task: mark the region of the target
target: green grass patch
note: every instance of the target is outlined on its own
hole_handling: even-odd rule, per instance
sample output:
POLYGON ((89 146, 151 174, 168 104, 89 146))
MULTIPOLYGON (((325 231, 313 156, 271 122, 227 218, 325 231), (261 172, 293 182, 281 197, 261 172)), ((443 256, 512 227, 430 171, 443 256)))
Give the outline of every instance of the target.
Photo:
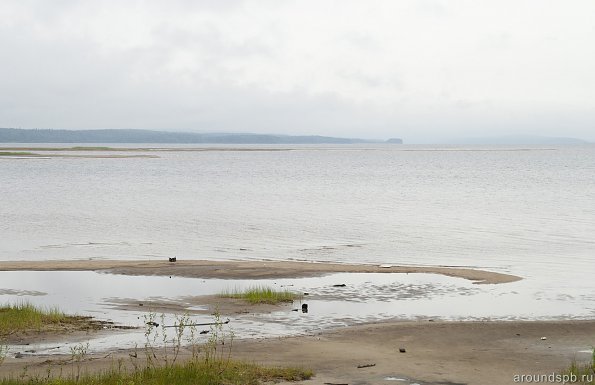
POLYGON ((114 369, 97 374, 83 374, 79 376, 50 378, 44 377, 0 379, 0 385, 134 385, 205 385, 218 384, 243 385, 260 384, 264 382, 281 381, 299 381, 308 379, 313 376, 313 371, 299 368, 265 367, 247 363, 234 361, 206 362, 198 360, 194 360, 186 363, 163 367, 150 367, 133 370, 129 372, 124 369, 114 369))
POLYGON ((21 302, 23 303, 4 305, 0 306, 0 335, 6 335, 13 332, 23 331, 35 329, 40 330, 47 326, 58 325, 64 323, 69 323, 78 318, 67 316, 56 307, 46 308, 39 307, 27 302, 21 302))
POLYGON ((571 365, 567 370, 563 372, 563 375, 570 376, 569 382, 580 384, 591 385, 595 385, 595 347, 592 353, 591 362, 581 365, 574 362, 571 365))
POLYGON ((232 291, 225 291, 220 293, 220 297, 242 299, 254 304, 277 304, 285 302, 291 302, 302 299, 302 295, 286 290, 278 291, 266 286, 253 286, 243 290, 235 289, 232 291))

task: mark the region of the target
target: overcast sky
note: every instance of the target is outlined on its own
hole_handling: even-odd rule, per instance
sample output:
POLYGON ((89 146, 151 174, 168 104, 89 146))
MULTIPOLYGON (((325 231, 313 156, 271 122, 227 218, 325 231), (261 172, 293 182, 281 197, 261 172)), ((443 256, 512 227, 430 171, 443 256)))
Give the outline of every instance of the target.
POLYGON ((89 129, 94 128, 138 128, 209 132, 243 132, 305 134, 374 138, 404 137, 408 142, 426 142, 451 137, 518 135, 572 136, 595 141, 595 1, 591 0, 397 0, 293 0, 205 0, 134 1, 4 0, 0 2, 0 127, 89 129))

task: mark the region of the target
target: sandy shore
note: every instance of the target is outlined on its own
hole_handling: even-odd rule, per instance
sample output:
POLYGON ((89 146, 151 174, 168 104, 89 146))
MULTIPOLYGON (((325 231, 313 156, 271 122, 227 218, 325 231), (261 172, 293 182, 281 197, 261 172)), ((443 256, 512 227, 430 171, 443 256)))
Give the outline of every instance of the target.
MULTIPOLYGON (((390 322, 353 326, 310 335, 279 338, 241 340, 234 342, 232 358, 268 365, 287 365, 308 367, 316 372, 315 378, 303 384, 430 384, 454 385, 459 384, 515 384, 514 375, 536 375, 557 373, 568 367, 573 360, 588 362, 595 340, 595 321, 507 322, 446 322, 426 320, 420 321, 390 322)), ((47 271, 58 270, 83 271, 103 271, 118 274, 141 275, 165 275, 208 278, 281 278, 315 276, 341 272, 411 273, 431 273, 463 278, 482 284, 494 284, 518 281, 520 277, 480 270, 442 267, 418 267, 328 264, 316 263, 261 261, 180 261, 173 263, 165 261, 82 261, 0 262, 0 270, 8 271, 27 270, 47 271)), ((49 367, 56 374, 73 366, 68 355, 28 355, 18 358, 9 355, 0 369, 0 377, 21 374, 25 366, 30 374, 46 374, 49 367)), ((132 365, 131 351, 114 349, 110 352, 88 357, 83 364, 85 370, 94 371, 110 368, 121 358, 125 365, 132 365)), ((149 303, 145 301, 144 307, 152 307, 169 312, 179 312, 185 309, 178 304, 162 302, 149 303)), ((246 304, 229 300, 223 313, 243 312, 246 304)), ((116 307, 123 309, 139 308, 139 303, 123 299, 116 307)), ((81 341, 93 335, 71 335, 71 342, 81 341)), ((250 307, 250 311, 266 312, 272 309, 250 307)), ((209 304, 209 297, 197 297, 197 301, 209 304)), ((96 333, 118 333, 110 330, 96 333)))
POLYGON ((318 374, 312 384, 335 383, 360 384, 393 384, 398 382, 383 379, 389 377, 405 379, 422 384, 484 384, 488 385, 513 384, 513 377, 517 374, 548 374, 561 371, 570 365, 573 359, 588 361, 590 354, 577 352, 590 349, 595 343, 595 321, 584 322, 436 322, 390 323, 349 327, 338 331, 310 337, 295 337, 277 341, 268 340, 254 343, 239 343, 235 348, 236 356, 254 359, 272 364, 297 363, 314 369, 318 374), (357 368, 367 364, 376 364, 367 368, 357 368), (400 353, 399 348, 404 348, 406 353, 400 353), (548 340, 541 340, 544 335, 548 340))
MULTIPOLYGON (((309 336, 291 337, 279 339, 243 340, 234 342, 232 358, 270 365, 290 365, 308 367, 316 372, 314 379, 301 383, 313 385, 329 383, 338 384, 396 384, 400 383, 497 385, 514 384, 514 376, 524 374, 546 374, 557 373, 569 366, 572 360, 588 361, 590 354, 585 352, 595 345, 595 321, 515 322, 420 322, 398 322, 356 326, 309 336), (364 368, 357 368, 363 365, 374 365, 364 368), (406 349, 404 353, 399 352, 400 348, 406 349)), ((29 373, 44 373, 50 364, 55 372, 63 369, 67 373, 70 364, 67 356, 26 357, 20 359, 10 358, 0 367, 0 376, 21 373, 23 368, 27 365, 29 373)), ((129 351, 120 352, 89 357, 83 365, 88 371, 107 369, 121 358, 130 365, 129 351)))
POLYGON ((174 263, 153 260, 143 261, 103 260, 74 260, 70 261, 8 261, 0 262, 0 271, 97 271, 103 271, 115 274, 136 275, 155 275, 206 278, 239 279, 292 278, 324 275, 334 273, 356 272, 361 273, 422 273, 439 274, 471 280, 478 284, 497 284, 517 281, 521 279, 517 276, 475 269, 462 268, 398 266, 382 267, 374 265, 358 265, 302 262, 272 261, 226 261, 182 260, 174 263))

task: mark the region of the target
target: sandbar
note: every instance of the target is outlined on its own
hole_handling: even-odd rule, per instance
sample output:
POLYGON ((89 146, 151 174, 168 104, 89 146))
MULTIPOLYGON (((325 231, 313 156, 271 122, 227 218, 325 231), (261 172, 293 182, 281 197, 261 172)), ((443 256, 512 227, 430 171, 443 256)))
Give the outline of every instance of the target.
POLYGON ((521 277, 513 275, 477 269, 439 266, 400 266, 299 262, 291 261, 222 261, 200 260, 179 260, 175 263, 164 260, 50 260, 46 261, 0 261, 0 271, 101 271, 115 274, 134 275, 152 275, 200 278, 243 279, 292 278, 327 275, 337 273, 417 273, 438 274, 470 280, 477 284, 500 284, 518 281, 521 277))

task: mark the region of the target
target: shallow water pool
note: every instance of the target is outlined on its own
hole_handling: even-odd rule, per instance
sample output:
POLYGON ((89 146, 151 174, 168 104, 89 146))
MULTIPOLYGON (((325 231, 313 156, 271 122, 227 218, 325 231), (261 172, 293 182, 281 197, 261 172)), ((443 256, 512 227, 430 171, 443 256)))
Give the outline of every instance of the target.
MULTIPOLYGON (((308 304, 308 313, 299 312, 300 303, 279 306, 279 310, 263 314, 253 313, 229 315, 230 325, 237 338, 255 338, 315 333, 330 328, 383 320, 439 319, 448 320, 484 320, 586 319, 595 317, 595 310, 583 306, 580 293, 567 293, 563 296, 549 295, 533 288, 531 279, 500 285, 476 285, 464 279, 431 274, 375 273, 339 273, 320 277, 252 280, 203 279, 160 276, 129 276, 93 272, 51 271, 16 271, 12 272, 0 272, 0 303, 12 303, 25 301, 44 306, 57 306, 66 313, 86 315, 123 325, 140 327, 136 330, 90 336, 90 347, 92 351, 143 346, 146 317, 150 310, 147 306, 123 311, 120 305, 124 302, 167 302, 182 306, 192 312, 205 309, 188 298, 221 293, 226 290, 240 289, 255 285, 263 285, 309 294, 301 301, 308 304)), ((10 347, 11 352, 28 352, 32 354, 68 353, 74 341, 69 342, 10 347)), ((214 321, 211 314, 191 314, 192 322, 205 323, 214 321)), ((176 323, 175 314, 164 314, 164 322, 169 325, 176 323)))

